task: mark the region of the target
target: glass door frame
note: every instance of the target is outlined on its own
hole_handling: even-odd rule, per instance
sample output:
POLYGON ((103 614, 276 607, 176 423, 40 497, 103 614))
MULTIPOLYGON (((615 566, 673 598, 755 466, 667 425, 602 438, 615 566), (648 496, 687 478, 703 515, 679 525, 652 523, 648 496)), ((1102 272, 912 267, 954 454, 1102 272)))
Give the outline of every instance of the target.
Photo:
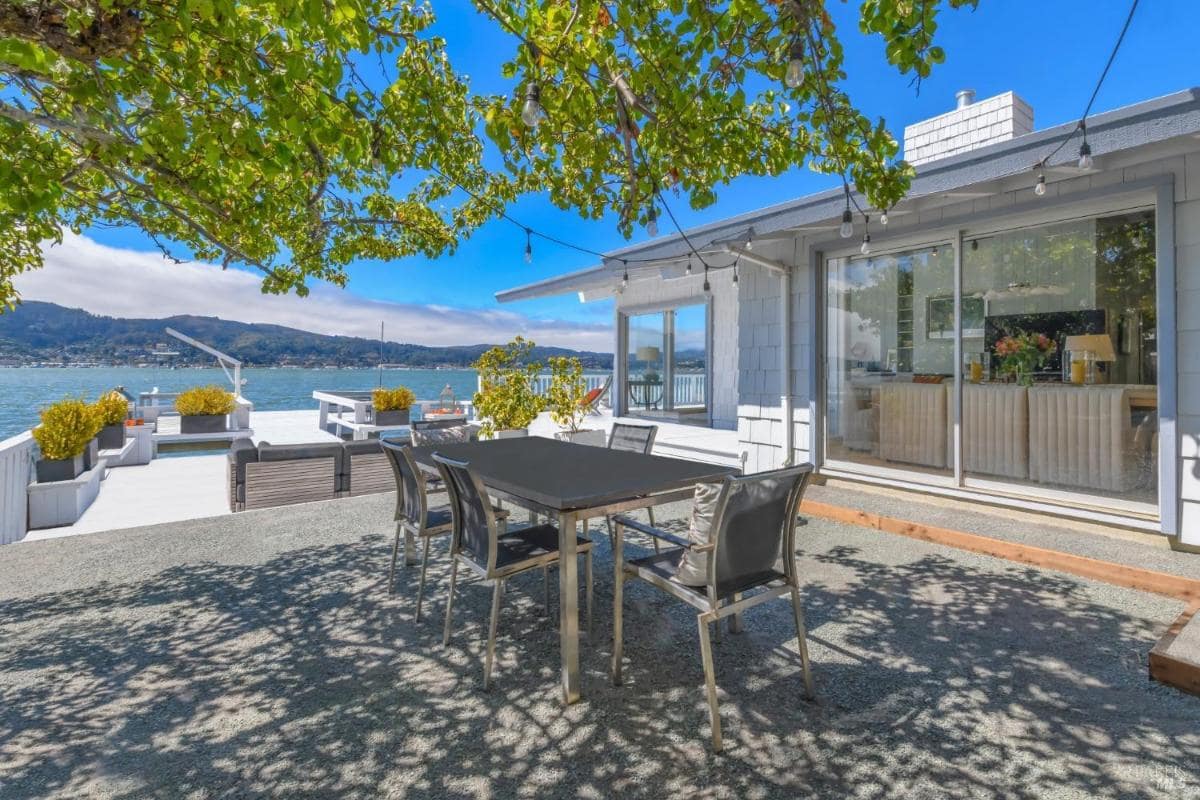
POLYGON ((888 238, 872 249, 872 258, 936 245, 954 247, 954 371, 951 409, 953 474, 942 477, 896 467, 888 467, 828 458, 829 386, 829 265, 832 260, 861 257, 859 249, 842 240, 812 246, 816 314, 817 370, 811 385, 818 417, 811 458, 822 472, 968 498, 1035 511, 1136 525, 1171 535, 1179 534, 1179 447, 1176 423, 1177 389, 1174 234, 1174 178, 1169 175, 1078 196, 1048 198, 995 212, 965 215, 957 225, 931 225, 888 238), (1159 350, 1157 393, 1159 411, 1158 496, 1156 505, 963 475, 962 443, 963 353, 961 307, 963 283, 963 243, 971 238, 1133 210, 1152 210, 1155 214, 1156 262, 1155 271, 1159 350), (1153 507, 1158 516, 1149 516, 1153 507))
MULTIPOLYGON (((694 306, 705 306, 705 426, 711 426, 713 410, 713 297, 707 294, 659 303, 618 307, 616 314, 618 352, 614 360, 615 372, 615 384, 620 393, 613 407, 618 416, 640 417, 636 409, 630 410, 628 388, 629 322, 631 317, 662 314, 664 332, 663 411, 673 410, 675 345, 674 314, 677 309, 694 306)), ((659 419, 650 414, 650 419, 659 419)))

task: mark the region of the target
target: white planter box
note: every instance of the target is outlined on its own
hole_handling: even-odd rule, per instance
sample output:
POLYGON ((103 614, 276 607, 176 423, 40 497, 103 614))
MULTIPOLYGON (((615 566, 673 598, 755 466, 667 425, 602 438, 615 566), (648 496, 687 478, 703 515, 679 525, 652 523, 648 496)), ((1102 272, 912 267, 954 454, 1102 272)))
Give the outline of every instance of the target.
POLYGON ((607 447, 607 438, 604 430, 598 429, 592 430, 583 430, 576 432, 564 431, 558 432, 555 436, 558 440, 584 445, 602 447, 607 447))
POLYGON ((37 529, 55 527, 74 524, 78 520, 97 497, 106 469, 106 462, 101 458, 99 463, 73 480, 30 484, 28 488, 29 510, 29 529, 37 529))
POLYGON ((525 437, 529 436, 529 432, 527 428, 523 428, 519 429, 499 429, 494 432, 492 438, 495 439, 504 439, 525 437))

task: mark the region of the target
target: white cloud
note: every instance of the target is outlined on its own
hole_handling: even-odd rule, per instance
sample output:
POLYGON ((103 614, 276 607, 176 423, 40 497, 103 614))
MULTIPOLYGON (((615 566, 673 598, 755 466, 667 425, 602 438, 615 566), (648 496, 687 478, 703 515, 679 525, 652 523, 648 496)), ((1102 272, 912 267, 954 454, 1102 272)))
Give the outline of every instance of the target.
POLYGON ((259 280, 254 274, 197 262, 175 265, 163 259, 158 253, 115 248, 67 232, 63 244, 45 249, 45 268, 19 276, 15 284, 23 299, 46 301, 111 317, 160 318, 186 314, 246 322, 276 324, 318 333, 378 338, 380 320, 384 321, 387 340, 428 345, 458 345, 501 342, 521 333, 539 344, 609 352, 614 340, 609 326, 533 318, 506 310, 455 309, 444 306, 379 301, 327 286, 316 286, 308 297, 262 295, 259 280))

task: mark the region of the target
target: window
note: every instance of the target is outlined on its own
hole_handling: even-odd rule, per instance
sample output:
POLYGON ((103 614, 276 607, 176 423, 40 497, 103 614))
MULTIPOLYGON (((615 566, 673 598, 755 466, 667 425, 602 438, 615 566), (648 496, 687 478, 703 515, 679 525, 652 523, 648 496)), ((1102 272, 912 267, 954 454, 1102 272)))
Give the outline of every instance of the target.
POLYGON ((709 403, 708 369, 709 365, 708 327, 709 309, 708 304, 694 304, 650 312, 622 315, 626 346, 623 363, 625 394, 623 401, 625 413, 631 415, 708 425, 709 403))
POLYGON ((961 241, 961 289, 955 290, 955 243, 939 243, 899 252, 831 259, 827 262, 825 456, 831 466, 877 474, 907 473, 913 481, 951 485, 1125 513, 1152 515, 1156 512, 1158 443, 1155 227, 1153 211, 1133 211, 978 235, 966 231, 961 241))

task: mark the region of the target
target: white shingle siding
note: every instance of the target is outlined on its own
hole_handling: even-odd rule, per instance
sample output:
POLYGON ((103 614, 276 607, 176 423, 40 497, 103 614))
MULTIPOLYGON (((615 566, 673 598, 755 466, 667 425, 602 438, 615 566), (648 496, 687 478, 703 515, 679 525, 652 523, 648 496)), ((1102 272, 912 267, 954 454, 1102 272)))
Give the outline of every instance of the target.
POLYGON ((1012 92, 1007 92, 905 127, 904 136, 904 155, 906 160, 915 166, 1033 132, 1033 111, 1028 104, 1012 92))

